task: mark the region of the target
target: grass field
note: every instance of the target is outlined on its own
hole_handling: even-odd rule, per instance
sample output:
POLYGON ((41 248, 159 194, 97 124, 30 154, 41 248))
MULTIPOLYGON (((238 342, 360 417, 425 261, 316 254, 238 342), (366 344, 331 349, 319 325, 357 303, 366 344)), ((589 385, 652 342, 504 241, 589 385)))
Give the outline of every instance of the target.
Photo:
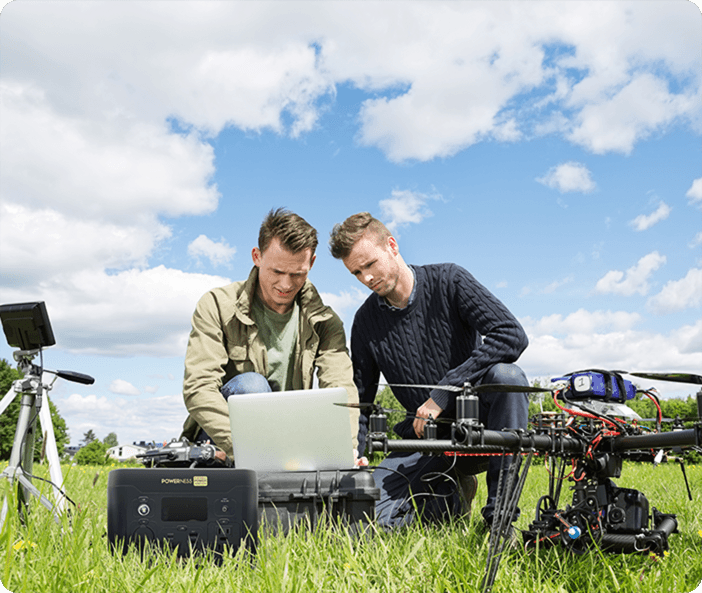
MULTIPOLYGON (((303 529, 285 536, 260 536, 256 558, 249 558, 243 548, 219 565, 204 557, 180 560, 166 554, 154 555, 146 562, 135 552, 115 558, 107 546, 106 505, 107 476, 111 467, 65 467, 66 493, 78 504, 70 521, 64 517, 59 527, 47 510, 34 502, 27 526, 21 526, 16 512, 11 512, 0 536, 0 581, 11 593, 74 593, 257 592, 468 592, 479 591, 487 549, 487 540, 478 527, 478 512, 470 519, 439 527, 418 525, 389 535, 372 529, 368 537, 356 538, 341 528, 321 527, 312 533, 303 529)), ((671 551, 660 558, 642 555, 614 555, 596 551, 577 557, 559 548, 530 553, 516 550, 503 559, 493 591, 515 593, 538 592, 664 592, 687 593, 696 589, 702 580, 702 466, 687 467, 694 500, 689 502, 680 470, 674 463, 657 467, 627 464, 618 485, 643 491, 651 505, 664 512, 677 514, 681 532, 671 536, 671 551)), ((530 472, 521 502, 522 514, 517 526, 525 529, 533 517, 534 504, 547 488, 547 473, 543 466, 535 466, 530 472)), ((482 479, 474 511, 485 498, 485 486, 482 479)), ((9 483, 1 486, 7 495, 9 483)))

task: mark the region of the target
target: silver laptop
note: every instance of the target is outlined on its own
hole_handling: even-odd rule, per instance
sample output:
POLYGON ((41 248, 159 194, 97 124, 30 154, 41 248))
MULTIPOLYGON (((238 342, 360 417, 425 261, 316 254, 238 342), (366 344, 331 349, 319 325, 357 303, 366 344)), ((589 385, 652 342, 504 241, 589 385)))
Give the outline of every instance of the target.
POLYGON ((259 472, 349 469, 354 468, 354 458, 352 445, 350 408, 334 405, 334 403, 348 403, 349 399, 345 388, 318 389, 231 395, 228 400, 235 466, 239 468, 253 469, 259 472))

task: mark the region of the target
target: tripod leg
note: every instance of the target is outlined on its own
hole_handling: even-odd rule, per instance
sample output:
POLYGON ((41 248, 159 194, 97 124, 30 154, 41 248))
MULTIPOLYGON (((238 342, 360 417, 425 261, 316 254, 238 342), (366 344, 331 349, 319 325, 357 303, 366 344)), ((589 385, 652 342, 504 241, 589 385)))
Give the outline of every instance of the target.
MULTIPOLYGON (((11 484, 18 483, 18 498, 25 497, 18 503, 23 523, 25 519, 23 512, 28 502, 30 495, 35 496, 43 506, 53 513, 55 522, 60 524, 60 517, 53 503, 38 490, 24 474, 21 468, 15 468, 14 474, 6 471, 1 476, 10 480, 11 484)), ((9 505, 8 500, 10 496, 5 496, 3 502, 2 509, 0 512, 0 532, 4 526, 8 511, 9 505)))
MULTIPOLYGON (((35 414, 36 408, 36 395, 32 392, 23 392, 22 400, 12 449, 8 466, 2 474, 2 477, 9 479, 11 483, 18 483, 18 510, 23 518, 28 510, 28 504, 31 496, 36 496, 45 507, 52 511, 57 522, 59 521, 58 515, 52 504, 31 482, 29 478, 33 469, 36 422, 35 414)), ((8 508, 7 498, 5 498, 0 516, 0 528, 4 523, 8 508)), ((51 440, 54 450, 56 449, 55 440, 51 430, 51 440)), ((60 465, 56 464, 59 472, 60 472, 60 465)), ((62 483, 62 478, 58 478, 58 482, 62 483)), ((58 456, 56 452, 56 461, 58 461, 58 456)))
POLYGON ((3 501, 2 509, 0 512, 0 532, 1 532, 4 526, 7 515, 8 509, 8 496, 4 496, 3 501))
POLYGON ((44 436, 44 445, 46 452, 46 457, 48 461, 51 480, 54 485, 54 493, 57 511, 62 512, 65 508, 65 498, 61 490, 63 487, 63 479, 53 427, 51 419, 50 410, 47 399, 45 405, 41 407, 40 414, 41 425, 44 436))
POLYGON ((29 480, 26 476, 21 473, 17 475, 16 479, 25 489, 28 493, 35 496, 43 506, 45 506, 48 510, 52 512, 55 521, 60 525, 60 519, 56 510, 52 502, 41 493, 29 480))
POLYGON ((0 413, 1 415, 13 400, 17 394, 14 384, 13 384, 10 389, 3 398, 0 402, 0 413))
MULTIPOLYGON (((18 468, 24 468, 24 470, 31 474, 33 466, 34 433, 35 423, 31 421, 36 410, 35 403, 35 395, 32 393, 23 393, 13 445, 6 473, 10 475, 13 481, 18 468)), ((18 497, 20 508, 29 501, 30 493, 21 485, 18 491, 18 497)))

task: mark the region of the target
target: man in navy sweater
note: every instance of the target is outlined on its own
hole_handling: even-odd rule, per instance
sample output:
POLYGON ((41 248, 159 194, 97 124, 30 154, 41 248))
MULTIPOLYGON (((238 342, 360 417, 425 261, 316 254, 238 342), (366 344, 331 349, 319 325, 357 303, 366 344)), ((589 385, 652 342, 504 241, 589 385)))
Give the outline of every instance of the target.
MULTIPOLYGON (((351 336, 351 350, 355 381, 361 403, 373 403, 381 372, 389 384, 450 385, 462 387, 466 380, 475 385, 486 383, 528 386, 526 375, 514 363, 527 346, 527 336, 519 323, 503 304, 463 268, 455 264, 407 265, 400 254, 397 242, 385 226, 367 213, 359 213, 334 227, 330 241, 332 255, 342 261, 352 274, 373 292, 355 314, 351 336)), ((374 477, 382 495, 376 506, 376 518, 381 525, 392 527, 411 523, 418 508, 426 518, 437 520, 468 511, 477 486, 474 474, 487 469, 488 497, 481 514, 489 528, 492 522, 501 463, 500 457, 489 458, 436 456, 394 452, 375 469, 374 477), (446 474, 459 482, 459 489, 446 478, 446 474)), ((403 439, 422 438, 426 419, 455 416, 455 392, 439 389, 397 387, 392 390, 409 415, 393 428, 403 439)), ((480 421, 488 430, 526 428, 528 403, 525 393, 480 393, 480 421)), ((369 411, 362 409, 359 425, 359 455, 365 450, 369 411)))

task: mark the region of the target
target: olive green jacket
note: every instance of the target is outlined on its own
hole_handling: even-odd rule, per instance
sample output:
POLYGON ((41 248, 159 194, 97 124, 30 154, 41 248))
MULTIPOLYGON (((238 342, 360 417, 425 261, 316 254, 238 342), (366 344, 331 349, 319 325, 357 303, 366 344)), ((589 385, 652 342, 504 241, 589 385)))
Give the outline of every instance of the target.
MULTIPOLYGON (((220 388, 235 375, 252 371, 267 376, 268 368, 267 351, 258 333, 258 329, 250 315, 251 305, 258 283, 258 268, 254 266, 247 280, 211 290, 199 300, 192 318, 192 326, 185 359, 184 399, 189 415, 184 424, 183 436, 193 441, 201 426, 217 445, 232 457, 233 449, 227 402, 220 393, 220 388)), ((319 387, 344 387, 349 395, 349 402, 358 403, 358 394, 355 385, 342 322, 330 307, 324 305, 314 285, 308 279, 297 296, 300 312, 300 323, 294 356, 293 389, 311 389, 316 368, 319 387)), ((358 410, 350 409, 350 417, 353 448, 357 447, 358 410)))

